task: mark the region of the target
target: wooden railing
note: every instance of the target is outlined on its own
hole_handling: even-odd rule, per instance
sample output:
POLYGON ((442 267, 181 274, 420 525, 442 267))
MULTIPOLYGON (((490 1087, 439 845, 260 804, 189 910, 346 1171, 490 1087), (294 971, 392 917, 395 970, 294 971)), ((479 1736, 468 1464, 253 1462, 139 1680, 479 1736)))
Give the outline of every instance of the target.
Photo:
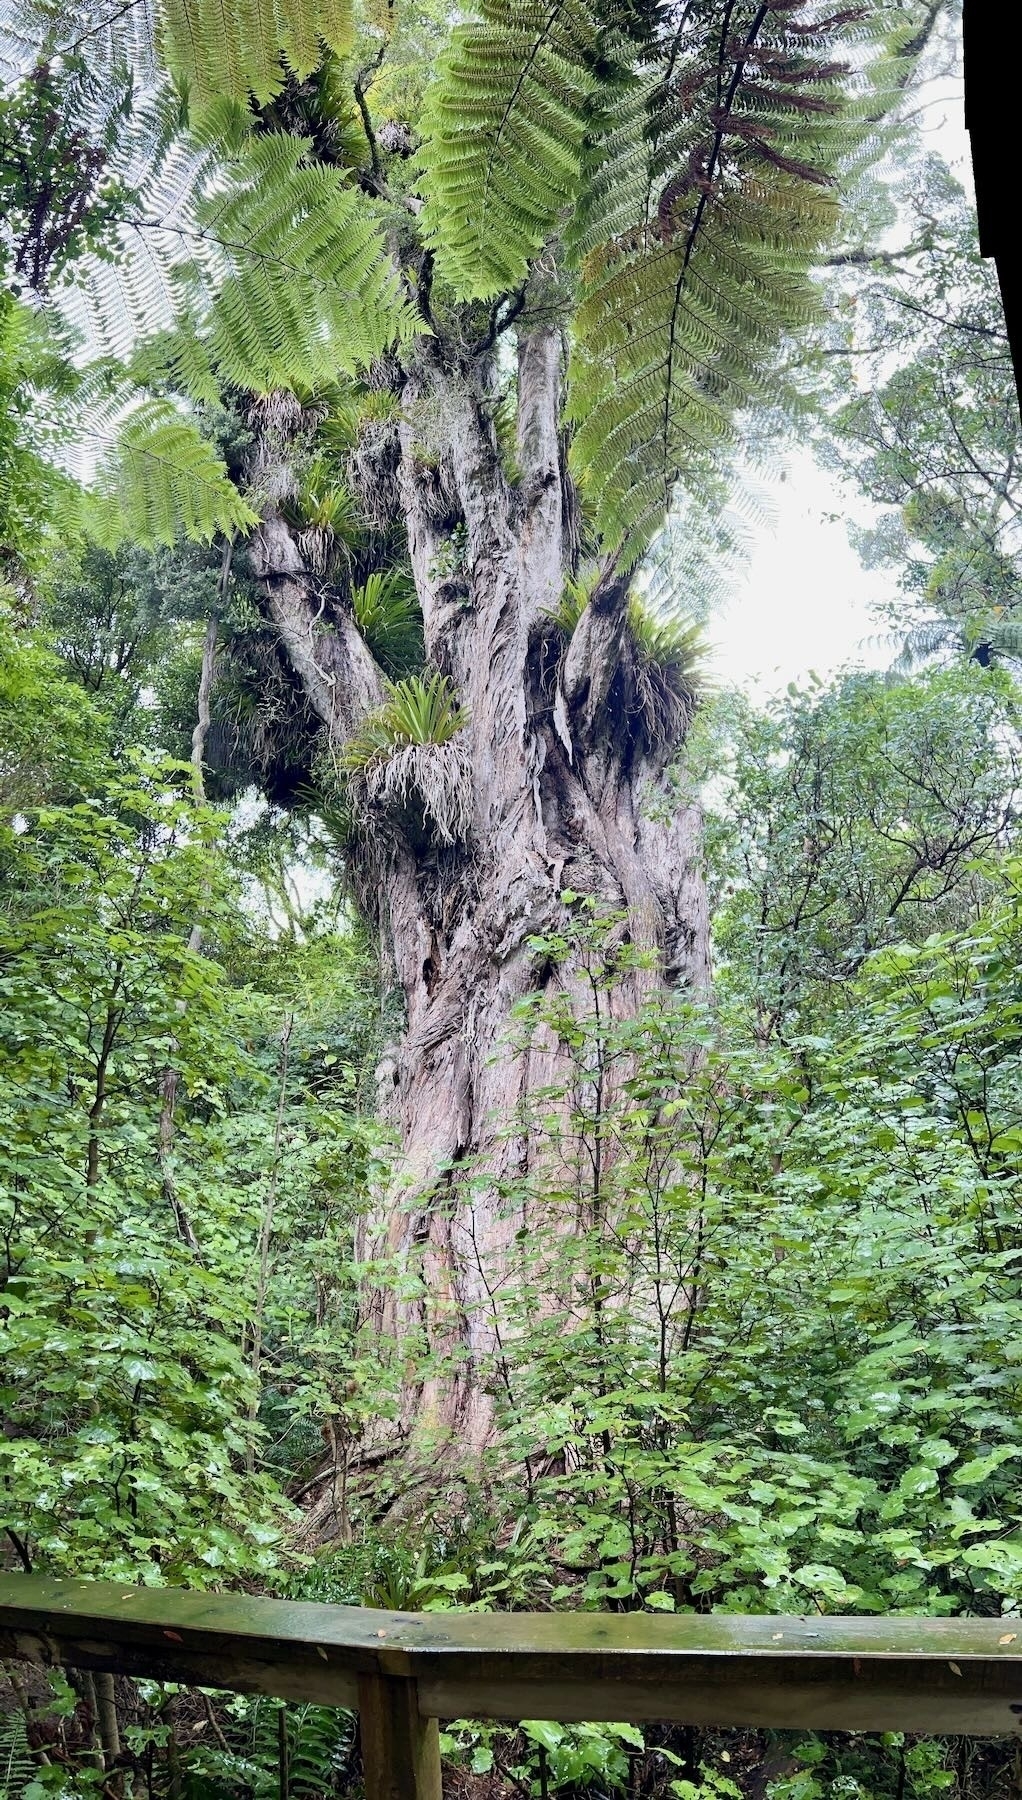
POLYGON ((403 1613, 253 1597, 15 1575, 0 1577, 0 1654, 38 1662, 359 1709, 367 1800, 440 1800, 439 1719, 463 1717, 494 1720, 674 1721, 695 1725, 1013 1735, 1022 1731, 1022 1621, 712 1615, 403 1613))

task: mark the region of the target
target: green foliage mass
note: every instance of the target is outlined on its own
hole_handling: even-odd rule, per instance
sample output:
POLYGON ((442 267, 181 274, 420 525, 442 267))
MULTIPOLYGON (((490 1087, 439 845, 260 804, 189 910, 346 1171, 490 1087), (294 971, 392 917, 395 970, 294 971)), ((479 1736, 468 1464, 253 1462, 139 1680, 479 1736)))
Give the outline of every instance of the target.
MULTIPOLYGON (((640 958, 597 905, 570 898, 571 928, 534 948, 585 976, 521 1010, 517 1031, 568 1053, 536 1105, 542 1129, 533 1172, 502 1190, 512 1216, 527 1202, 531 1230, 516 1241, 502 1339, 479 1374, 492 1393, 502 1435, 452 1519, 406 1534, 373 1526, 388 1477, 357 1474, 367 1431, 396 1416, 403 1368, 387 1362, 366 1317, 358 1235, 386 1148, 366 1105, 379 1002, 357 935, 333 911, 259 901, 282 877, 274 819, 231 836, 151 743, 126 755, 124 732, 179 625, 156 601, 183 581, 181 564, 118 554, 76 564, 61 657, 12 613, 4 635, 0 1149, 4 1180, 4 1519, 11 1564, 197 1585, 241 1580, 309 1598, 411 1607, 552 1607, 992 1614, 1022 1603, 1017 1179, 1022 1127, 1022 877, 1013 848, 1018 700, 1008 673, 971 665, 898 680, 859 675, 790 695, 765 716, 717 703, 701 724, 724 768, 712 831, 720 973, 713 1006, 661 995, 634 1019, 615 1000, 640 958), (339 1534, 310 1567, 294 1550, 292 1495, 332 1495, 339 1534), (172 1137, 160 1147, 166 1068, 178 1076, 172 1137), (147 592, 136 663, 116 655, 147 592)), ((459 1721, 446 1732, 446 1755, 467 1776, 577 1794, 623 1790, 635 1757, 676 1800, 734 1800, 746 1782, 709 1742, 697 1754, 628 1726, 596 1728, 538 1721, 516 1733, 459 1721)), ((172 1741, 195 1783, 230 1794, 277 1790, 278 1720, 267 1702, 215 1703, 217 1728, 175 1733, 156 1685, 124 1700, 124 1729, 161 1764, 172 1741)), ((807 1739, 794 1746, 776 1800, 860 1792, 894 1800, 902 1767, 916 1794, 938 1793, 951 1767, 939 1744, 807 1739)), ((344 1791, 352 1771, 347 1719, 294 1706, 287 1721, 295 1791, 344 1791)), ((372 1264, 373 1288, 408 1296, 422 1279, 412 1255, 372 1264)), ((420 745, 428 683, 417 683, 402 742, 420 745)), ((420 1346, 426 1368, 442 1379, 443 1352, 420 1346)))
MULTIPOLYGON (((971 920, 984 903, 988 860, 1013 840, 1019 766, 1017 692, 1011 680, 974 666, 926 672, 913 682, 851 673, 828 688, 791 694, 761 715, 746 711, 733 725, 727 771, 729 790, 717 875, 720 884, 716 936, 721 958, 720 983, 756 995, 757 1031, 768 1038, 841 1012, 843 989, 873 950, 971 920)), ((717 832, 711 818, 711 851, 717 832)))
MULTIPOLYGON (((1011 867, 984 924, 877 954, 852 986, 840 1031, 758 1050, 698 1009, 655 1010, 630 1028, 581 1026, 572 1009, 541 1010, 541 1024, 574 1036, 587 1079, 571 1092, 566 1124, 553 1123, 562 1096, 551 1091, 551 1162, 564 1176, 544 1183, 516 1287, 529 1354, 508 1357, 509 1426, 533 1473, 513 1556, 494 1566, 495 1592, 522 1578, 550 1603, 759 1610, 994 1612, 1017 1602, 1022 1581, 1022 1534, 1012 1470, 1021 1450, 1015 1357, 1015 1145, 1020 1091, 1015 1007, 1017 876, 1011 867), (603 1117, 591 1099, 619 1065, 622 1102, 603 1117), (557 1328, 536 1297, 558 1294, 557 1328), (566 1210, 579 1223, 567 1243, 557 1223, 566 1210)), ((597 961, 593 973, 609 994, 621 968, 597 961)))
POLYGON ((185 769, 142 750, 109 753, 113 714, 66 676, 46 644, 14 632, 6 619, 0 685, 4 753, 0 941, 2 1099, 0 1105, 4 1256, 4 1526, 21 1562, 36 1568, 199 1585, 233 1576, 269 1574, 287 1521, 271 1437, 286 1395, 288 1453, 329 1414, 335 1389, 350 1395, 350 1356, 341 1358, 333 1300, 350 1247, 351 1201, 375 1153, 372 1127, 358 1118, 360 1070, 372 1035, 372 1006, 356 940, 325 926, 317 944, 281 943, 267 979, 253 980, 264 947, 259 926, 237 910, 245 875, 223 852, 224 819, 191 798, 185 769), (303 1222, 295 1285, 278 1301, 255 1272, 273 1270, 299 1210, 303 1222), (168 1119, 166 1081, 173 1070, 176 1100, 168 1119))
POLYGON ((914 156, 894 188, 899 250, 877 258, 855 282, 845 272, 836 277, 826 339, 826 408, 818 438, 823 459, 851 477, 880 514, 853 535, 868 568, 893 572, 898 590, 886 607, 890 632, 901 643, 907 668, 935 656, 975 656, 984 662, 1019 655, 1019 524, 1022 502, 1016 469, 1019 423, 1009 347, 993 265, 980 257, 974 212, 957 179, 938 158, 914 156))
POLYGON ((505 1511, 497 1549, 478 1564, 471 1585, 474 1604, 799 1611, 994 1611, 1017 1601, 1022 1583, 1022 1523, 1012 1471, 1021 1449, 1015 1360, 1015 1135, 1018 1129, 1017 872, 1009 865, 983 924, 879 954, 862 968, 837 1031, 761 1049, 732 1021, 686 1003, 656 1005, 629 1025, 614 1022, 612 996, 635 953, 606 953, 609 920, 582 909, 572 945, 585 953, 598 1011, 564 998, 523 1015, 522 1030, 552 1032, 572 1046, 573 1080, 547 1090, 548 1146, 529 1196, 530 1232, 516 1244, 513 1317, 492 1378, 507 1437, 496 1454, 525 1464, 528 1491, 505 1511))
POLYGON ((604 550, 638 562, 669 514, 676 488, 709 495, 744 406, 781 400, 777 363, 782 341, 819 315, 811 267, 841 220, 840 188, 911 68, 911 41, 924 0, 894 9, 799 7, 695 4, 674 17, 653 6, 519 3, 452 22, 422 4, 402 13, 319 0, 281 7, 168 0, 154 12, 81 22, 73 57, 55 56, 55 21, 24 0, 9 59, 22 73, 0 162, 0 182, 11 190, 10 263, 41 294, 78 266, 74 319, 104 356, 123 365, 103 430, 121 446, 110 462, 132 530, 156 543, 172 528, 198 538, 243 522, 214 481, 198 488, 197 445, 186 413, 175 449, 162 410, 171 396, 214 401, 225 389, 318 391, 427 335, 470 342, 492 300, 487 350, 531 301, 551 310, 572 341, 568 415, 575 472, 604 550), (61 179, 26 170, 25 131, 43 137, 61 179), (146 400, 124 432, 122 413, 140 383, 146 400), (145 452, 153 465, 142 488, 131 471, 145 452), (105 57, 107 78, 88 69, 105 57))

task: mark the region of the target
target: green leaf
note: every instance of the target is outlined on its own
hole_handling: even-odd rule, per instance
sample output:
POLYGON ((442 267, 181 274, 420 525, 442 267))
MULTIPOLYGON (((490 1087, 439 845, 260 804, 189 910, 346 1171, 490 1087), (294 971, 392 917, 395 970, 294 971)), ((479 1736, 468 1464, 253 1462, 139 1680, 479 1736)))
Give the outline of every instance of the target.
POLYGON ((187 94, 193 109, 200 112, 226 97, 244 103, 252 96, 263 106, 283 88, 287 66, 299 77, 307 76, 321 63, 325 48, 344 55, 352 48, 353 20, 350 0, 289 0, 286 8, 276 7, 265 0, 162 0, 160 15, 160 47, 169 70, 187 94))
POLYGON ((520 1728, 531 1741, 541 1746, 549 1752, 555 1751, 563 1741, 565 1736, 565 1728, 550 1721, 542 1720, 522 1720, 520 1728))
POLYGON ((121 535, 128 533, 144 544, 173 545, 181 536, 208 542, 218 531, 226 536, 253 527, 258 517, 232 483, 222 459, 190 420, 168 401, 148 400, 122 425, 115 449, 99 473, 100 492, 117 505, 121 535))
POLYGON ((422 186, 426 198, 425 229, 436 255, 438 271, 460 298, 486 298, 522 283, 531 260, 578 193, 589 107, 599 85, 596 70, 603 34, 599 15, 583 0, 481 0, 479 19, 456 29, 428 97, 423 119, 422 186))
POLYGON ((959 1467, 952 1476, 952 1480, 958 1485, 975 1485, 985 1480, 1008 1461, 1022 1456, 1022 1450, 1014 1446, 1000 1446, 984 1456, 972 1459, 959 1467))

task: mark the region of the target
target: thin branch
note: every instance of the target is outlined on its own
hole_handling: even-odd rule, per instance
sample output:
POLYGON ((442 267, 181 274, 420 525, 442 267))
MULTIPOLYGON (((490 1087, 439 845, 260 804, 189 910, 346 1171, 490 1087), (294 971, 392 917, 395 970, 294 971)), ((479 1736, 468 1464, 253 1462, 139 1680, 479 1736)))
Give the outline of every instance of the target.
POLYGON ((861 246, 853 250, 833 253, 823 258, 820 266, 831 268, 850 266, 859 267, 883 266, 893 268, 932 248, 933 242, 932 234, 927 234, 924 238, 899 250, 893 251, 876 250, 861 246))
POLYGON ((25 1574, 33 1574, 33 1566, 26 1542, 12 1526, 5 1526, 4 1530, 22 1564, 25 1574))
POLYGON ((526 305, 527 282, 511 296, 507 311, 501 318, 500 309, 508 300, 510 296, 502 295, 495 304, 491 312, 489 329, 486 336, 477 347, 476 354, 481 356, 492 349, 498 337, 510 328, 521 315, 526 305))
POLYGON ((370 155, 373 176, 380 192, 385 191, 386 184, 377 140, 366 100, 367 91, 372 84, 372 78, 378 71, 386 55, 387 44, 384 40, 374 60, 356 75, 353 86, 354 96, 360 115, 370 155))
POLYGON ((973 334, 1003 342, 1007 347, 1007 339, 1005 331, 969 323, 959 319, 943 317, 906 296, 895 293, 891 297, 894 304, 925 317, 936 323, 945 329, 973 334))
POLYGON ((125 0, 125 4, 121 5, 117 10, 92 25, 76 39, 60 47, 51 54, 61 57, 71 56, 86 43, 113 25, 141 4, 148 11, 148 0, 125 0))

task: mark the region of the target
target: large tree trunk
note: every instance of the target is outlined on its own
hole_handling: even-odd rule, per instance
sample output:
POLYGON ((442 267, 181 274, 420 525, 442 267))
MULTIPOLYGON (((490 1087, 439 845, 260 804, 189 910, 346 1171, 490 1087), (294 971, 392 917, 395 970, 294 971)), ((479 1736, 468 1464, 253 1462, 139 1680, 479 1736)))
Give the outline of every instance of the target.
MULTIPOLYGON (((644 716, 626 635, 627 580, 606 568, 567 650, 551 619, 572 566, 572 533, 559 430, 563 350, 558 329, 542 325, 519 343, 517 479, 505 475, 489 416, 484 372, 448 359, 438 340, 421 342, 401 394, 399 488, 430 661, 451 679, 469 710, 470 827, 452 844, 405 815, 361 845, 361 885, 379 924, 385 978, 404 1001, 405 1029, 381 1068, 381 1099, 400 1132, 401 1166, 373 1250, 383 1254, 421 1257, 426 1299, 419 1307, 376 1296, 376 1324, 389 1337, 415 1330, 433 1350, 461 1349, 456 1373, 409 1391, 406 1426, 419 1439, 440 1431, 471 1455, 487 1442, 492 1410, 478 1371, 493 1343, 492 1291, 500 1284, 513 1225, 481 1186, 460 1182, 463 1165, 527 1174, 533 1149, 529 1096, 558 1077, 558 1049, 551 1040, 515 1051, 508 1028, 517 1001, 573 976, 533 944, 565 927, 567 889, 625 915, 631 941, 655 953, 653 968, 636 972, 616 990, 616 1005, 634 1010, 651 982, 706 984, 707 928, 698 809, 667 805, 663 772, 679 736, 658 733, 644 716)), ((329 635, 318 630, 324 605, 273 505, 255 545, 255 558, 281 638, 333 740, 343 743, 381 687, 343 602, 331 607, 329 635)))

